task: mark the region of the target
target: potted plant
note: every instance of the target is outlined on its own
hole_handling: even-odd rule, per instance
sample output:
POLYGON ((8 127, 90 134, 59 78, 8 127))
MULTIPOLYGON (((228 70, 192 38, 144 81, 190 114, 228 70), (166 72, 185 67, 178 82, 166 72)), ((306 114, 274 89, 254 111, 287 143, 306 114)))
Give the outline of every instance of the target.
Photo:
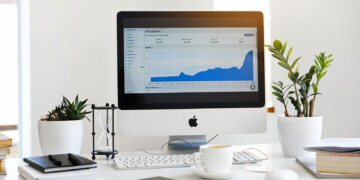
POLYGON ((322 133, 322 125, 323 117, 319 115, 314 115, 316 98, 321 94, 318 90, 320 82, 327 72, 326 70, 330 65, 333 60, 331 54, 327 56, 325 52, 322 52, 315 56, 314 63, 305 74, 301 75, 300 76, 298 63, 301 57, 297 58, 291 62, 290 57, 293 47, 287 50, 287 41, 283 44, 280 40, 275 40, 272 45, 265 45, 272 54, 278 61, 279 65, 284 68, 291 83, 285 84, 281 81, 273 82, 272 93, 284 107, 284 115, 278 117, 278 129, 279 137, 282 149, 285 156, 296 157, 312 156, 313 154, 304 150, 303 147, 320 140, 322 133), (289 102, 294 108, 295 113, 291 114, 288 106, 289 102))
POLYGON ((71 102, 64 96, 62 103, 46 114, 45 117, 41 117, 40 121, 38 123, 38 128, 41 148, 44 155, 53 154, 72 153, 76 154, 80 154, 81 147, 82 143, 84 118, 87 118, 89 120, 85 115, 91 113, 91 111, 87 111, 85 110, 87 99, 83 101, 79 101, 79 97, 76 95, 75 101, 71 102))

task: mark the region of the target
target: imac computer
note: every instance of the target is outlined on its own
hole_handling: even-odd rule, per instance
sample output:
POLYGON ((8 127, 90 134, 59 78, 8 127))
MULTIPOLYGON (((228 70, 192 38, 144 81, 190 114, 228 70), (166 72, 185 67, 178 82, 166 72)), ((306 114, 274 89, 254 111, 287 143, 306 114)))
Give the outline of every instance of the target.
POLYGON ((259 12, 207 12, 203 11, 195 12, 138 12, 121 12, 117 13, 118 91, 118 104, 119 108, 117 126, 118 134, 136 136, 185 135, 235 134, 250 133, 260 133, 266 130, 266 121, 264 73, 264 43, 263 14, 259 12))

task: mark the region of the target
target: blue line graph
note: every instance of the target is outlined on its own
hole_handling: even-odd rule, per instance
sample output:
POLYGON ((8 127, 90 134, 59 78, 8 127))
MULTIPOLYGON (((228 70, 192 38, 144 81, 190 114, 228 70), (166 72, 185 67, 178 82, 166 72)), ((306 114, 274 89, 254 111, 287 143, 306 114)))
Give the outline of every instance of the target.
POLYGON ((182 72, 177 76, 157 77, 151 77, 151 82, 173 82, 196 81, 252 81, 253 79, 253 51, 250 51, 246 54, 244 62, 241 68, 240 69, 236 67, 226 68, 228 69, 218 68, 210 69, 203 71, 197 73, 193 75, 187 75, 182 72))

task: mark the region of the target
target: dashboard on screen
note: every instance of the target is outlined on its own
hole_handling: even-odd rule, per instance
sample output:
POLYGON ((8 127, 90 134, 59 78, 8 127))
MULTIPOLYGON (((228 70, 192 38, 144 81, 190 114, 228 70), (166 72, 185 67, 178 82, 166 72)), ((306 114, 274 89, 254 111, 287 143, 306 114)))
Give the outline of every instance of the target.
POLYGON ((249 27, 250 28, 222 27, 202 27, 178 28, 124 28, 124 59, 125 81, 125 93, 169 93, 192 92, 247 92, 258 91, 257 44, 256 38, 257 28, 249 27))

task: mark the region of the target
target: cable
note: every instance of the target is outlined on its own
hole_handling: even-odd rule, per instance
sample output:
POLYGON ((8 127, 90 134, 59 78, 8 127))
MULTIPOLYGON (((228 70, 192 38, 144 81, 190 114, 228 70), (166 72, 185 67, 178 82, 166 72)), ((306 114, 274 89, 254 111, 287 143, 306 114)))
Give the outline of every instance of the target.
POLYGON ((213 140, 219 135, 217 134, 208 141, 205 143, 207 144, 213 140))
POLYGON ((133 150, 131 152, 141 151, 147 153, 147 154, 156 155, 166 155, 164 153, 158 154, 160 153, 155 153, 149 152, 141 148, 133 150))

